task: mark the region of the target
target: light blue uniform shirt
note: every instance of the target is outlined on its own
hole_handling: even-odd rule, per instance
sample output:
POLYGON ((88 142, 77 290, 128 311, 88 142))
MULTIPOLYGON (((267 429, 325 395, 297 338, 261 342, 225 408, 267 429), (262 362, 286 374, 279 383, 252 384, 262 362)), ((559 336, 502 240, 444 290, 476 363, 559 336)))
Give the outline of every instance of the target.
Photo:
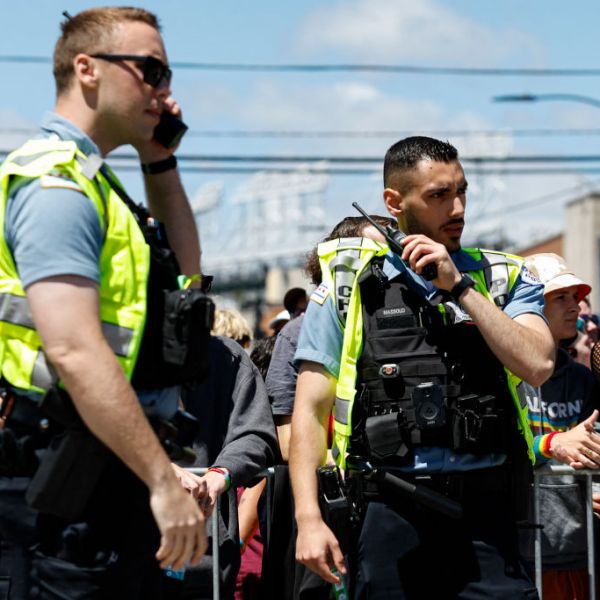
MULTIPOLYGON (((39 177, 12 190, 10 200, 7 204, 5 227, 5 237, 15 261, 20 280, 25 287, 37 281, 51 277, 65 275, 75 275, 100 283, 99 259, 103 243, 103 233, 98 213, 94 205, 82 192, 51 178, 42 183, 39 177)), ((54 135, 62 140, 73 140, 85 155, 100 154, 98 147, 85 133, 69 121, 54 113, 49 112, 44 115, 41 125, 41 139, 54 135)), ((138 396, 147 414, 169 417, 176 411, 179 397, 179 388, 173 387, 162 390, 138 391, 138 396)))
MULTIPOLYGON (((314 301, 309 302, 302 327, 295 356, 295 362, 308 361, 319 363, 332 375, 337 378, 339 373, 343 334, 331 294, 330 293, 322 304, 314 301)), ((470 454, 457 454, 446 448, 420 446, 413 450, 414 462, 412 466, 404 467, 404 471, 417 471, 425 473, 458 471, 485 468, 502 464, 505 459, 504 455, 492 455, 477 456, 470 454)), ((535 314, 546 320, 543 314, 543 285, 528 276, 526 272, 522 271, 511 291, 503 311, 512 318, 528 313, 535 314)), ((401 273, 408 273, 409 283, 415 290, 420 290, 422 295, 430 299, 438 292, 437 288, 406 267, 403 261, 390 251, 385 257, 383 271, 390 280, 401 273)), ((464 251, 460 250, 451 254, 451 258, 460 272, 472 271, 481 269, 481 264, 464 251)))

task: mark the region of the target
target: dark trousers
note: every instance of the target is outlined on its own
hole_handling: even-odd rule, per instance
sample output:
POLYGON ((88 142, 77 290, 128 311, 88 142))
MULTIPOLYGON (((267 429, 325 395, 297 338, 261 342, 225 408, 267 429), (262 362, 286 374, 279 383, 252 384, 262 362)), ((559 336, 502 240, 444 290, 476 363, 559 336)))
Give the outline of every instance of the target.
POLYGON ((164 597, 162 587, 162 575, 154 555, 159 545, 159 533, 150 511, 147 488, 117 459, 112 458, 80 522, 69 523, 55 517, 36 513, 27 506, 24 496, 29 480, 25 478, 0 478, 0 600, 115 599, 132 599, 157 600, 164 597))
POLYGON ((383 494, 368 504, 356 545, 357 551, 351 568, 354 575, 354 600, 400 599, 419 600, 424 598, 478 600, 488 599, 509 600, 538 599, 535 587, 528 575, 518 554, 517 531, 512 515, 510 495, 498 489, 489 489, 485 482, 478 483, 476 476, 471 476, 460 497, 464 512, 463 518, 455 520, 414 503, 411 499, 401 499, 383 494))

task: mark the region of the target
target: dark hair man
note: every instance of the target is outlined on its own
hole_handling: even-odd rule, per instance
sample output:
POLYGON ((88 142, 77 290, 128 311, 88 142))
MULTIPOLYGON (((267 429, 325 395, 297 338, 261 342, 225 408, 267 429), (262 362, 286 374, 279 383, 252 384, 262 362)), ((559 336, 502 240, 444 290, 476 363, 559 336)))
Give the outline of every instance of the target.
POLYGON ((368 242, 353 245, 330 242, 319 249, 324 279, 317 297, 311 296, 295 356, 300 368, 292 425, 290 464, 298 530, 296 558, 333 584, 347 568, 343 553, 347 554, 352 597, 434 598, 535 597, 535 590, 519 561, 513 495, 526 485, 515 476, 519 468, 529 473, 533 459, 532 436, 527 423, 525 382, 538 387, 552 372, 554 351, 552 338, 543 317, 542 286, 527 273, 519 256, 460 247, 465 213, 467 182, 454 146, 426 137, 411 137, 394 144, 385 156, 383 202, 406 236, 401 257, 368 242), (342 550, 336 536, 347 534, 349 525, 333 532, 320 515, 315 469, 325 461, 327 415, 333 410, 335 419, 333 453, 339 468, 344 468, 358 526, 350 531, 350 540, 342 550), (461 504, 463 517, 452 518, 381 482, 395 475, 461 504), (431 283, 420 276, 427 265, 435 265, 436 272, 431 283))
MULTIPOLYGON (((182 112, 170 93, 171 72, 155 15, 139 8, 94 8, 66 18, 55 50, 54 69, 57 91, 55 111, 43 117, 41 136, 12 153, 1 167, 0 281, 4 311, 0 342, 2 380, 15 397, 3 404, 5 443, 9 432, 21 440, 36 436, 40 397, 60 380, 89 430, 121 460, 112 456, 77 526, 46 514, 36 516, 22 501, 28 478, 0 479, 1 523, 0 587, 10 585, 12 597, 26 598, 29 589, 53 590, 59 596, 150 598, 159 597, 159 566, 179 569, 187 562, 197 563, 207 547, 204 518, 194 499, 182 488, 143 411, 168 419, 176 409, 178 400, 177 378, 164 374, 161 359, 152 365, 148 359, 153 336, 161 326, 163 289, 173 283, 176 274, 161 232, 163 225, 182 273, 191 276, 199 272, 200 249, 194 220, 176 168, 174 153, 152 139, 163 110, 176 116, 182 112), (140 155, 151 218, 132 203, 102 158, 122 144, 131 144, 140 155), (149 273, 157 255, 163 259, 162 271, 154 271, 154 290, 149 273), (37 542, 34 555, 28 554, 27 547, 37 542), (9 497, 13 511, 4 511, 9 497)), ((1 467, 14 474, 21 475, 10 463, 1 467)))

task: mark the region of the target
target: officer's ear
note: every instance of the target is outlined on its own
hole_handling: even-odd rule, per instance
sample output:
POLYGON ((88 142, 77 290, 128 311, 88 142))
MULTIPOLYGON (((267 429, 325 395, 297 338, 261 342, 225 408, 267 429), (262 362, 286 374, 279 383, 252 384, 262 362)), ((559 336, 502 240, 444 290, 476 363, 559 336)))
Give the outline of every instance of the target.
POLYGON ((391 216, 397 220, 399 219, 402 214, 403 210, 403 206, 402 195, 397 190, 390 188, 385 188, 383 194, 384 201, 386 208, 391 216))
POLYGON ((98 60, 93 58, 86 54, 81 53, 76 55, 73 61, 74 74, 76 79, 85 87, 92 90, 98 86, 99 76, 98 60))

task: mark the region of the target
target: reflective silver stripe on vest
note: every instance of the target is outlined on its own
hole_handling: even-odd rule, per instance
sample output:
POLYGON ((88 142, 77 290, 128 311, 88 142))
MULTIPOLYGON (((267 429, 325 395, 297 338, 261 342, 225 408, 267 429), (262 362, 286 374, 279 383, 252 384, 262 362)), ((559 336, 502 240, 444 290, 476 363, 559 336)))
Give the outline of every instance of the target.
POLYGON ((0 321, 3 321, 31 329, 35 329, 31 313, 26 296, 19 296, 7 293, 0 294, 0 321))
POLYGON ((507 303, 510 290, 509 287, 509 272, 508 263, 506 257, 496 254, 482 252, 483 257, 484 273, 487 288, 495 303, 498 307, 503 308, 507 303))
MULTIPOLYGON (((352 271, 356 271, 361 267, 361 262, 359 258, 356 258, 347 254, 343 254, 340 252, 330 261, 329 266, 332 270, 337 267, 342 267, 348 270, 352 271)), ((347 252, 353 252, 351 251, 344 251, 347 252)))
POLYGON ((47 361, 45 356, 41 350, 40 350, 37 355, 34 365, 31 377, 31 383, 35 386, 44 389, 48 389, 59 380, 55 370, 47 361))
POLYGON ((119 356, 126 357, 129 355, 129 350, 134 334, 134 330, 130 329, 106 322, 102 322, 101 325, 103 333, 110 347, 115 354, 119 356))
MULTIPOLYGON (((29 305, 26 297, 6 293, 0 295, 0 321, 6 322, 31 329, 35 329, 29 305)), ((125 357, 129 355, 130 346, 134 335, 134 330, 106 322, 102 322, 101 327, 108 344, 112 350, 116 355, 125 357)))
POLYGON ((336 397, 334 407, 334 417, 337 422, 347 425, 348 423, 349 412, 350 406, 350 402, 341 398, 336 397))
POLYGON ((343 248, 357 246, 361 246, 363 242, 363 237, 353 237, 351 238, 340 238, 338 241, 338 248, 343 248))
MULTIPOLYGON (((350 301, 351 293, 356 275, 362 264, 360 258, 360 250, 350 249, 342 249, 337 251, 336 255, 332 258, 328 265, 333 274, 335 293, 335 305, 338 318, 344 328, 348 310, 350 301)), ((347 245, 356 245, 362 241, 362 238, 341 239, 338 248, 343 248, 347 245)))
POLYGON ((31 163, 44 156, 48 155, 48 151, 38 152, 33 154, 23 155, 18 155, 11 160, 11 162, 19 166, 26 166, 31 163))
POLYGON ((537 397, 539 397, 539 390, 528 383, 524 381, 522 381, 516 388, 518 398, 521 409, 527 408, 528 402, 528 397, 533 401, 537 397))

